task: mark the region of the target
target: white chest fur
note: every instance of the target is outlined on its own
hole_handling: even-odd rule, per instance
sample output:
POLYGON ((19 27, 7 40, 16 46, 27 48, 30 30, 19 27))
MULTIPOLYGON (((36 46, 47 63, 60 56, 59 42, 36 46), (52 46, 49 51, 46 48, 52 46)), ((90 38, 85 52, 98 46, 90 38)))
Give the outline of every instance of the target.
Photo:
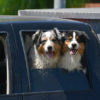
POLYGON ((66 54, 62 56, 60 61, 59 66, 61 68, 63 68, 69 71, 71 71, 75 69, 80 70, 82 65, 81 66, 80 59, 81 61, 81 56, 78 52, 76 55, 70 55, 70 53, 68 51, 66 54))

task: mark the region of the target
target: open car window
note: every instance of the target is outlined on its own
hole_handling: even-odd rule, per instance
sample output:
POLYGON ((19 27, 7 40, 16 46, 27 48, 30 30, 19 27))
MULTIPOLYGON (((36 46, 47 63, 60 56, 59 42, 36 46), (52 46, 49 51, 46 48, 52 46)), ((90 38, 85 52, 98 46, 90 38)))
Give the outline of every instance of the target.
MULTIPOLYGON (((37 31, 35 30, 23 30, 19 33, 21 33, 21 37, 23 48, 24 53, 26 61, 28 75, 29 79, 29 83, 31 90, 31 92, 37 92, 54 91, 87 91, 91 89, 92 87, 91 80, 89 74, 86 74, 86 75, 81 72, 73 71, 75 72, 69 72, 69 73, 63 69, 56 68, 52 69, 53 68, 49 69, 43 69, 45 70, 39 69, 31 69, 31 66, 28 61, 28 57, 29 51, 32 45, 33 45, 32 40, 32 35, 37 31)), ((88 66, 88 61, 85 62, 85 60, 84 60, 85 64, 84 65, 88 66)), ((85 59, 87 59, 86 56, 85 59)), ((60 31, 62 31, 63 33, 63 30, 60 31)), ((65 29, 64 32, 65 30, 66 31, 65 29)))

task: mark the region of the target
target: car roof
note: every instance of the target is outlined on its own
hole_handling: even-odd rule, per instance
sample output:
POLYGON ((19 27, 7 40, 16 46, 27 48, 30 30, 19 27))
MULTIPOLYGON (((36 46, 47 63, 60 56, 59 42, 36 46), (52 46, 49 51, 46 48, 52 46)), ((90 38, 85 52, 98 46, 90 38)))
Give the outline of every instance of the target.
POLYGON ((18 16, 14 15, 16 16, 12 15, 0 15, 0 22, 6 22, 19 21, 35 21, 39 20, 37 21, 44 20, 65 20, 63 19, 51 17, 45 17, 41 16, 43 17, 35 16, 18 16))

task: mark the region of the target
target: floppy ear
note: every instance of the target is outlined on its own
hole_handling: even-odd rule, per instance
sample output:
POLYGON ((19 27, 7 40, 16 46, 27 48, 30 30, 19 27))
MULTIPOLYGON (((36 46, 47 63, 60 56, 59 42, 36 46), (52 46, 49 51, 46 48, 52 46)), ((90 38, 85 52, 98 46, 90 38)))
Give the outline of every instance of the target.
POLYGON ((82 30, 81 34, 82 32, 81 37, 85 42, 85 43, 88 42, 89 38, 90 39, 88 35, 83 31, 82 30))
POLYGON ((53 29, 53 30, 56 34, 59 40, 60 38, 61 40, 61 32, 56 28, 53 29))
POLYGON ((32 36, 32 39, 33 43, 36 43, 38 40, 41 33, 41 31, 39 30, 37 30, 36 33, 35 32, 32 36))

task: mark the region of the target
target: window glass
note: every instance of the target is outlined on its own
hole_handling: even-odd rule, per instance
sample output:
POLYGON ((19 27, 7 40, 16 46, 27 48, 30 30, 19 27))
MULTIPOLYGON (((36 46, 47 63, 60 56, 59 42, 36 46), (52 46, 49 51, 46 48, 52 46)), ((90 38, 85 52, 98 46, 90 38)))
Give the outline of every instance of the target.
POLYGON ((4 32, 0 32, 0 94, 7 94, 7 88, 10 86, 7 86, 7 54, 6 56, 7 52, 7 42, 6 44, 7 38, 7 34, 4 32))
POLYGON ((5 59, 6 61, 5 55, 4 44, 3 40, 4 41, 3 37, 1 35, 0 38, 0 77, 1 75, 0 82, 0 92, 1 94, 5 94, 6 92, 6 62, 5 59))
POLYGON ((11 82, 12 84, 11 71, 12 73, 11 68, 11 61, 10 50, 9 46, 10 48, 9 44, 8 37, 6 32, 2 32, 1 30, 0 35, 0 94, 10 94, 12 91, 12 86, 11 82))

